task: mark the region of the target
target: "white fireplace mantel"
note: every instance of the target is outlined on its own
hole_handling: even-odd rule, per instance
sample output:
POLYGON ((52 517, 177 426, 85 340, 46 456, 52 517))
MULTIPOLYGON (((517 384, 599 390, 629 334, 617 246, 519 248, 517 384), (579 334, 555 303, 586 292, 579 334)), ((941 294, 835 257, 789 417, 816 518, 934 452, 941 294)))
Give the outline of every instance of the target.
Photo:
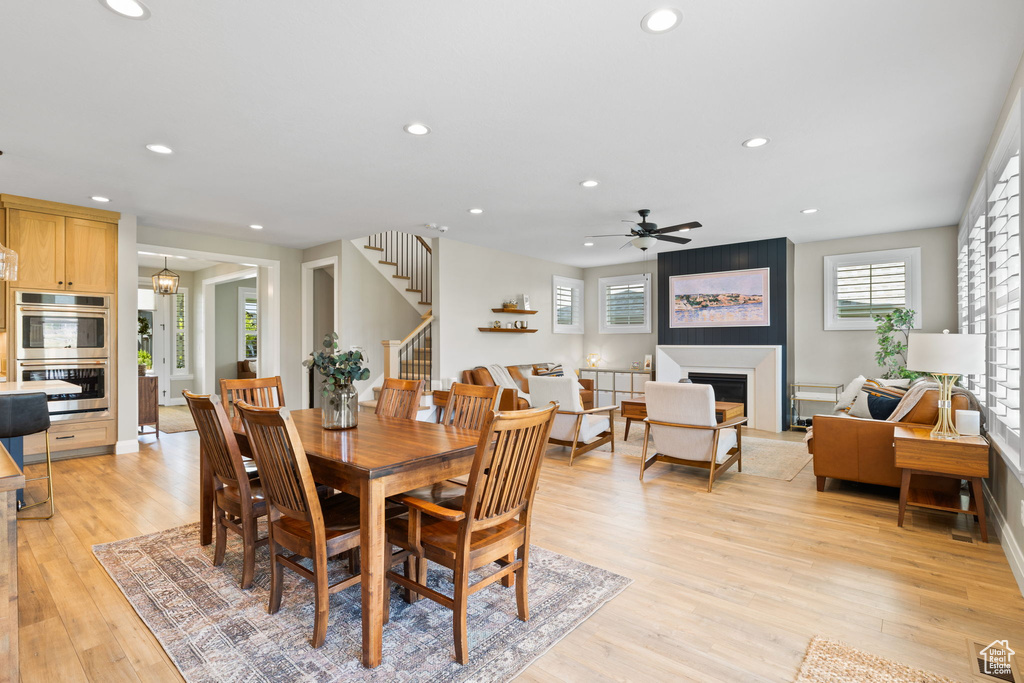
POLYGON ((780 433, 782 426, 783 405, 782 390, 782 346, 776 345, 755 346, 741 345, 716 345, 712 346, 684 345, 658 345, 656 355, 657 381, 675 382, 687 376, 689 372, 716 372, 734 374, 747 374, 747 408, 748 426, 756 429, 780 433))

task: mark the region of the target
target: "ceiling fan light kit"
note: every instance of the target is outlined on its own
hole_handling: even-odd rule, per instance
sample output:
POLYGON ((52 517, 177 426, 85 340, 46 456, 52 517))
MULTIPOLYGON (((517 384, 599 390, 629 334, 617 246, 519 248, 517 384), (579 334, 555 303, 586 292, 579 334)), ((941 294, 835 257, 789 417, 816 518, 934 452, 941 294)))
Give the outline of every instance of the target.
POLYGON ((701 223, 695 221, 659 229, 657 224, 646 221, 651 211, 648 209, 642 209, 637 212, 641 218, 641 222, 636 222, 629 235, 597 235, 587 236, 586 239, 605 237, 623 237, 632 238, 621 247, 632 245, 644 251, 654 246, 658 241, 662 241, 685 245, 693 240, 689 238, 675 236, 667 233, 684 232, 696 228, 702 227, 701 223))

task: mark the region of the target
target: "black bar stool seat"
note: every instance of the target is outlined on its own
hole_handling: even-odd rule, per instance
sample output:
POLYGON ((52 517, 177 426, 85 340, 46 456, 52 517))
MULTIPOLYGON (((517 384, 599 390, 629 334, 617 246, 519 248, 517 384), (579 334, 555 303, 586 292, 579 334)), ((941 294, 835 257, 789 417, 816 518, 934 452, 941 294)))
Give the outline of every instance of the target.
POLYGON ((23 437, 41 432, 45 433, 46 455, 46 476, 27 479, 25 483, 47 479, 47 498, 39 502, 19 507, 22 510, 49 503, 49 515, 19 516, 19 519, 50 519, 54 514, 54 505, 52 479, 52 465, 48 431, 51 423, 46 394, 42 392, 19 394, 0 394, 0 439, 23 437))

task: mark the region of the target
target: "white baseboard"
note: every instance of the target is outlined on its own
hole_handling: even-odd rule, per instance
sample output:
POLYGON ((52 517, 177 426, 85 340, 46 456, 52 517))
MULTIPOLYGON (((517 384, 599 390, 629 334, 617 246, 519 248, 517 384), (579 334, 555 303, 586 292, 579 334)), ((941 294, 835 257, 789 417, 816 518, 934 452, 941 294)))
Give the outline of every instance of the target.
POLYGON ((984 482, 984 491, 988 513, 993 519, 999 530, 999 536, 1001 544, 1022 595, 1024 595, 1024 552, 1013 533, 1012 528, 1002 511, 997 504, 989 489, 987 482, 984 482))
POLYGON ((126 440, 119 440, 115 446, 115 454, 121 454, 134 453, 140 451, 138 439, 128 439, 126 440))

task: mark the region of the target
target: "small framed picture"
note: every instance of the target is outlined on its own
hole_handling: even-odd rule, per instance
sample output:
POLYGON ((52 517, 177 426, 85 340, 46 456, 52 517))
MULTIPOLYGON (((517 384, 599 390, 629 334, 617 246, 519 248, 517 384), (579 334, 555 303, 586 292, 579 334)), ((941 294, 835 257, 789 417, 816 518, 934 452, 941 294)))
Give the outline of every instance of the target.
POLYGON ((632 362, 631 363, 631 369, 634 370, 641 370, 641 362, 639 361, 634 361, 632 362))
POLYGON ((648 371, 652 371, 652 355, 647 353, 644 357, 643 366, 643 370, 648 371))

